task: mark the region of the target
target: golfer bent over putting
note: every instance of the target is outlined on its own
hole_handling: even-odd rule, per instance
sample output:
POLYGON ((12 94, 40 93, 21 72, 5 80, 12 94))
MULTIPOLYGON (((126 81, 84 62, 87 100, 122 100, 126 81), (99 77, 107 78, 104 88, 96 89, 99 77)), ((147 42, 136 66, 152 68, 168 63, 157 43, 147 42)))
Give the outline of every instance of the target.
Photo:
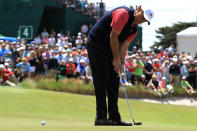
MULTIPOLYGON (((93 81, 95 90, 96 98, 96 116, 95 125, 114 125, 131 126, 132 123, 122 121, 121 118, 118 107, 118 99, 119 85, 120 79, 118 74, 123 71, 123 64, 125 59, 126 51, 128 47, 131 42, 135 37, 137 33, 137 25, 147 21, 150 25, 149 19, 145 18, 144 11, 142 10, 141 5, 134 10, 127 7, 123 6, 114 9, 105 14, 93 27, 90 31, 88 37, 88 42, 87 46, 90 63, 93 77, 93 81), (108 109, 106 102, 106 96, 108 96, 108 109)), ((146 12, 145 14, 150 14, 151 12, 149 9, 148 13, 146 12)))

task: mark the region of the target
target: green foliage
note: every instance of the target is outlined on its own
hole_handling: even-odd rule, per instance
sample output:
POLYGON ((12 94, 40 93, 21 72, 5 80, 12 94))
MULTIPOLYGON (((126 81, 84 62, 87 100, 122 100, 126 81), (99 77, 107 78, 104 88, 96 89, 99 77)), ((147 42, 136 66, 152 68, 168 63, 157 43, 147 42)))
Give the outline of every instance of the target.
MULTIPOLYGON (((32 89, 36 88, 46 90, 48 90, 60 92, 66 92, 78 94, 93 95, 95 94, 92 82, 88 83, 88 84, 81 80, 75 79, 61 79, 58 81, 53 80, 55 79, 42 79, 38 81, 30 79, 25 79, 21 84, 20 82, 19 87, 24 88, 32 89)), ((127 94, 129 98, 147 98, 156 99, 166 97, 170 96, 169 95, 165 96, 161 96, 156 92, 154 92, 149 89, 145 89, 143 85, 137 85, 130 87, 126 87, 127 94)), ((192 96, 187 94, 185 90, 178 85, 173 85, 174 89, 174 92, 172 96, 177 97, 197 97, 197 93, 192 95, 192 96)), ((125 95, 122 87, 120 87, 119 90, 119 97, 124 98, 125 98, 125 95)))
POLYGON ((159 42, 155 42, 155 44, 151 47, 158 46, 162 46, 166 48, 170 46, 170 45, 174 45, 175 48, 177 46, 176 39, 176 34, 181 31, 189 27, 195 26, 196 23, 194 22, 189 23, 183 22, 178 22, 178 23, 171 25, 173 26, 168 26, 162 27, 157 30, 156 31, 157 34, 156 37, 157 38, 159 39, 159 42))

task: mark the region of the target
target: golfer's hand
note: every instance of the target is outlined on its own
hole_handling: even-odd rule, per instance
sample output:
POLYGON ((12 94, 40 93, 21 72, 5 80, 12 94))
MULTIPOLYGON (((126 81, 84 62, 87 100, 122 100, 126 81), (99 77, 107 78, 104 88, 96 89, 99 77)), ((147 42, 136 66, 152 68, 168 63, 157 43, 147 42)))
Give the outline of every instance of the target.
POLYGON ((114 71, 115 69, 116 73, 119 73, 121 69, 121 63, 120 58, 114 58, 113 61, 114 71))

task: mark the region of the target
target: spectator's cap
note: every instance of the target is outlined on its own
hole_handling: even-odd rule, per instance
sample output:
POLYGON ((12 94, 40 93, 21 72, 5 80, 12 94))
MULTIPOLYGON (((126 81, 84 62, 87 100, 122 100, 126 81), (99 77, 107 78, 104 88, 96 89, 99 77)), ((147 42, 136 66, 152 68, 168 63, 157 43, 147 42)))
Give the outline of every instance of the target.
POLYGON ((155 57, 154 62, 159 62, 159 60, 160 59, 156 58, 155 57))
POLYGON ((80 63, 85 63, 85 60, 84 59, 80 59, 80 63))
POLYGON ((81 32, 78 32, 78 36, 81 36, 81 32))
POLYGON ((166 77, 162 77, 162 80, 166 80, 166 77))
POLYGON ((183 61, 184 66, 185 64, 189 64, 189 61, 185 60, 187 61, 183 61))
POLYGON ((69 62, 73 62, 73 58, 69 58, 69 62))
POLYGON ((150 24, 150 22, 154 15, 154 12, 150 9, 144 9, 144 17, 148 23, 149 26, 150 24))
POLYGON ((0 43, 3 43, 5 41, 1 40, 0 39, 0 43))
POLYGON ((82 49, 85 49, 87 47, 83 46, 82 45, 82 49))
POLYGON ((72 50, 76 50, 76 47, 73 47, 72 50))
POLYGON ((81 36, 77 36, 78 39, 81 39, 81 36))
POLYGON ((59 33, 56 35, 59 37, 62 35, 59 33))
POLYGON ((165 60, 164 63, 169 63, 169 60, 165 60))
POLYGON ((136 46, 132 47, 136 49, 137 47, 136 46))
POLYGON ((69 48, 65 51, 70 52, 71 52, 71 49, 69 48))
POLYGON ((178 61, 177 58, 173 57, 172 60, 173 62, 177 62, 178 61))
POLYGON ((20 51, 20 48, 17 48, 16 51, 20 51))
POLYGON ((69 46, 73 44, 71 43, 68 44, 69 46))
POLYGON ((133 58, 137 56, 134 54, 130 56, 133 58))
POLYGON ((59 53, 63 52, 61 51, 63 50, 58 50, 59 53))
POLYGON ((59 47, 59 44, 54 45, 57 47, 59 47))
POLYGON ((145 77, 144 73, 141 77, 141 78, 145 78, 145 77))
POLYGON ((195 58, 194 63, 197 63, 197 59, 196 60, 195 58))
POLYGON ((3 64, 0 64, 0 68, 4 69, 5 68, 3 64))
POLYGON ((186 78, 186 76, 184 76, 183 75, 182 80, 185 80, 186 78))
POLYGON ((121 76, 125 76, 125 73, 121 73, 121 76))
POLYGON ((155 74, 151 77, 153 78, 157 78, 157 76, 155 74))
POLYGON ((5 63, 5 66, 9 66, 9 63, 5 63))
POLYGON ((68 48, 68 46, 66 45, 64 45, 64 48, 68 48))

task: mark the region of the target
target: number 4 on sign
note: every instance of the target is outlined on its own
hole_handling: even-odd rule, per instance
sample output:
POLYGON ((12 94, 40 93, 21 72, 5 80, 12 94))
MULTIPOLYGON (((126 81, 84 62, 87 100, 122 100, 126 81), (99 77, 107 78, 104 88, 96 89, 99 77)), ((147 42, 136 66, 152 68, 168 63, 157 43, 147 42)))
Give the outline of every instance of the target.
POLYGON ((23 34, 24 36, 28 37, 28 28, 25 28, 23 34))

